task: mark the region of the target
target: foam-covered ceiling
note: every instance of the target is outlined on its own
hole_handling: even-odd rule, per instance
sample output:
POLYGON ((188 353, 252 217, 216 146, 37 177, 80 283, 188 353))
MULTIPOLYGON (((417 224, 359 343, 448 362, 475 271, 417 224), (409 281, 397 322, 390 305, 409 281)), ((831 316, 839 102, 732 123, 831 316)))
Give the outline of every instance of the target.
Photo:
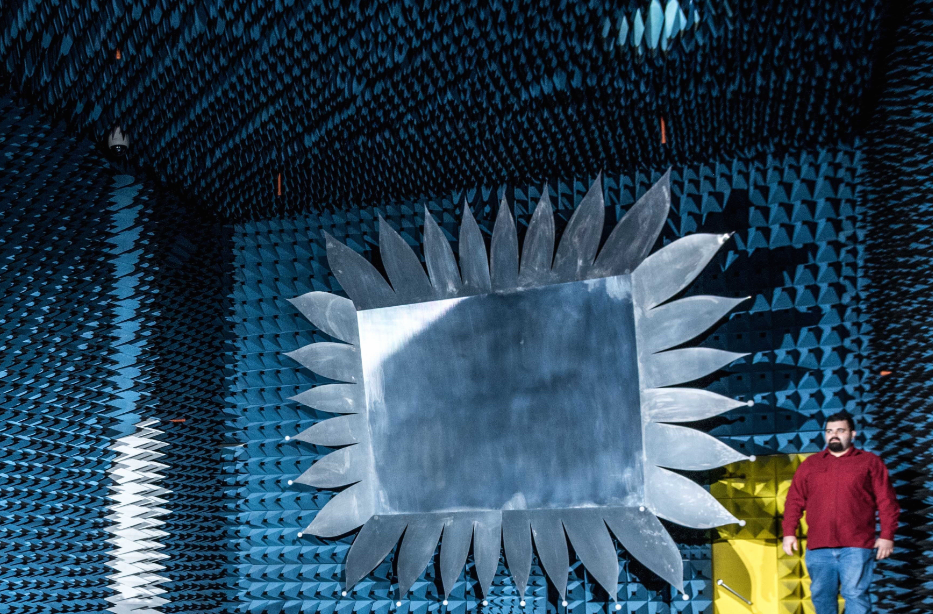
POLYGON ((811 0, 640 0, 634 1, 400 0, 304 2, 293 0, 151 0, 147 2, 5 0, 0 11, 0 68, 15 91, 69 124, 79 135, 101 142, 114 124, 121 124, 132 138, 128 163, 171 185, 197 205, 228 219, 264 218, 306 211, 444 194, 458 188, 588 174, 723 157, 733 153, 773 152, 852 138, 869 80, 880 18, 878 0, 815 2, 811 0))

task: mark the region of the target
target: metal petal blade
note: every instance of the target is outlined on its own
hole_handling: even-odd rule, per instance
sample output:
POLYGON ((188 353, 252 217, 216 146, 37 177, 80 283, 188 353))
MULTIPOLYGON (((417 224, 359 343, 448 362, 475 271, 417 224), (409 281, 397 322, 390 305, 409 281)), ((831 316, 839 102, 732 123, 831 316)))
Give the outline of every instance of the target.
POLYGON ((397 567, 398 569, 399 595, 405 595, 420 576, 427 566, 434 554, 444 525, 444 517, 437 514, 420 514, 411 516, 399 551, 397 567))
POLYGON ((460 264, 463 286, 462 290, 464 294, 471 295, 487 293, 491 291, 490 275, 484 239, 468 205, 464 204, 463 217, 459 235, 460 251, 460 264))
POLYGON ((584 566, 596 580, 607 592, 613 600, 617 598, 619 569, 618 555, 602 516, 602 509, 573 509, 563 511, 562 518, 564 527, 573 547, 584 566))
POLYGON ((604 277, 631 273, 648 256, 660 233, 668 216, 671 202, 670 181, 670 169, 661 179, 650 188, 628 211, 614 228, 597 258, 590 277, 604 277))
POLYGON ((416 254, 400 235, 379 215, 379 245, 383 263, 391 284, 396 294, 396 302, 403 303, 421 302, 434 298, 433 288, 416 254))
POLYGON ((649 509, 659 516, 680 525, 701 529, 710 528, 738 522, 736 518, 721 505, 710 493, 689 479, 665 469, 648 465, 646 469, 646 497, 649 509))
POLYGON ((712 373, 747 355, 708 348, 685 348, 651 355, 647 357, 639 356, 639 359, 643 388, 658 388, 692 381, 712 373))
POLYGON ((648 510, 640 511, 635 508, 615 508, 604 511, 605 520, 622 545, 633 557, 670 584, 679 591, 683 592, 683 561, 679 550, 670 535, 655 515, 648 510))
POLYGON ((604 224, 605 210, 600 173, 574 212, 563 233, 554 259, 553 270, 559 281, 564 282, 586 279, 595 258, 604 224))
POLYGON ((704 390, 684 388, 654 388, 641 391, 641 401, 643 414, 650 420, 656 422, 688 422, 700 420, 718 415, 747 404, 715 393, 704 390))
POLYGON ((648 462, 658 466, 675 469, 692 470, 705 470, 723 466, 735 462, 748 459, 748 457, 734 450, 717 439, 699 431, 690 428, 648 422, 645 426, 645 448, 648 462))
POLYGON ((346 588, 348 590, 380 564, 398 542, 408 523, 408 516, 402 515, 392 516, 374 516, 366 522, 355 539, 348 553, 345 566, 346 588))
POLYGON ((335 380, 352 383, 358 383, 362 378, 362 365, 359 351, 357 346, 341 343, 322 342, 311 344, 285 354, 310 370, 324 377, 335 380))
POLYGON ((674 301, 655 308, 645 313, 638 323, 640 337, 643 341, 645 352, 652 353, 662 351, 681 344, 692 339, 712 326, 747 298, 734 299, 714 296, 693 296, 674 301))
POLYGON ((306 318, 326 334, 351 344, 359 345, 358 325, 355 308, 351 300, 324 292, 311 292, 289 300, 306 318))
POLYGON ((567 578, 569 571, 569 557, 566 539, 560 516, 561 511, 543 510, 535 510, 531 517, 532 521, 532 532, 537 553, 546 574, 553 584, 562 600, 566 597, 567 578))
POLYGON ((336 240, 325 232, 325 237, 328 262, 331 270, 340 284, 341 288, 346 292, 358 310, 390 306, 397 304, 397 299, 393 290, 379 272, 362 256, 350 248, 336 240))
POLYGON ((690 284, 709 262, 730 235, 694 234, 682 238, 668 245, 646 258, 632 273, 633 291, 638 307, 646 311, 666 301, 690 284))
POLYGON ((364 386, 357 384, 330 384, 315 387, 292 397, 290 399, 312 408, 325 412, 347 414, 361 412, 365 406, 365 395, 364 386))
POLYGON ((330 538, 345 534, 359 527, 368 521, 374 515, 374 504, 371 485, 364 483, 358 483, 335 495, 317 514, 314 519, 304 532, 321 537, 330 538))
POLYGON ((459 271, 449 242, 436 222, 426 208, 425 213, 424 244, 425 258, 429 276, 437 296, 443 298, 450 298, 458 295, 462 286, 459 271))
POLYGON ((316 445, 332 447, 348 445, 360 442, 364 434, 365 425, 359 414, 348 414, 320 421, 297 435, 294 439, 316 445))
POLYGON ((491 244, 490 265, 491 282, 492 288, 498 290, 515 288, 517 281, 519 260, 517 234, 516 228, 506 200, 503 197, 493 231, 491 244))
POLYGON ((523 599, 529 576, 532 557, 531 527, 530 515, 525 511, 506 510, 502 512, 502 531, 505 556, 508 567, 517 588, 518 595, 523 599))
POLYGON ((519 278, 519 285, 523 287, 533 287, 549 283, 554 277, 551 271, 555 236, 555 228, 552 209, 546 185, 542 192, 542 196, 533 214, 523 242, 519 278))
POLYGON ((474 535, 473 548, 476 573, 484 596, 488 596, 490 587, 497 571, 501 553, 502 531, 502 512, 493 512, 483 514, 474 520, 474 535))
POLYGON ((319 460, 294 481, 298 483, 321 488, 337 488, 358 482, 366 477, 366 468, 365 459, 359 450, 359 446, 354 445, 328 454, 319 460))
POLYGON ((457 514, 447 520, 444 526, 440 556, 440 567, 442 583, 446 598, 450 595, 459 576, 464 567, 469 551, 473 530, 473 520, 471 514, 457 514))

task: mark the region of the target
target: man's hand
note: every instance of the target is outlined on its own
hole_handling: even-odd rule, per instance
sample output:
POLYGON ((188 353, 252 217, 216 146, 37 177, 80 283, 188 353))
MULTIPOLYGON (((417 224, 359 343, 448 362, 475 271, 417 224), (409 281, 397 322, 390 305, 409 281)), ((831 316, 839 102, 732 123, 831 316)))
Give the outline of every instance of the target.
MULTIPOLYGON (((783 549, 785 553, 789 556, 793 556, 793 553, 799 549, 798 542, 796 536, 784 536, 783 539, 783 549)), ((893 548, 893 541, 892 546, 893 548)))
MULTIPOLYGON (((876 540, 874 547, 876 548, 876 560, 881 560, 890 557, 893 552, 894 542, 891 540, 880 538, 876 540)), ((786 549, 786 539, 785 537, 785 551, 786 549)))

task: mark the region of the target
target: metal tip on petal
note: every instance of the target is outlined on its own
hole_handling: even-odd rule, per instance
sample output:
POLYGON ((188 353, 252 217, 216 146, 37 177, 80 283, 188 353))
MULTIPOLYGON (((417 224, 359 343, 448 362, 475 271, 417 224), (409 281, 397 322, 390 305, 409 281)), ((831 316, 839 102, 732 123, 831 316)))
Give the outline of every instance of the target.
POLYGON ((293 485, 293 481, 292 480, 288 480, 287 483, 289 486, 293 485))
POLYGON ((526 601, 525 600, 521 600, 520 602, 520 606, 524 607, 526 605, 526 601))
POLYGON ((396 607, 401 607, 402 604, 401 601, 396 601, 396 607))
POLYGON ((297 537, 299 538, 303 537, 303 533, 302 532, 298 532, 297 537))
POLYGON ((442 601, 442 605, 447 606, 448 604, 448 599, 447 601, 446 599, 442 601))
POLYGON ((690 599, 689 594, 688 596, 685 592, 682 597, 683 600, 686 601, 690 599))
POLYGON ((341 592, 341 596, 346 597, 348 593, 346 592, 348 591, 344 590, 342 591, 341 592))
POLYGON ((744 527, 747 524, 745 520, 739 520, 738 523, 740 527, 744 527))
POLYGON ((751 462, 756 462, 757 458, 756 455, 750 455, 747 459, 751 462))
POLYGON ((568 602, 566 600, 562 601, 562 607, 566 607, 568 606, 568 602))
POLYGON ((745 404, 749 407, 751 407, 755 405, 755 401, 753 400, 748 400, 745 404))
POLYGON ((285 441, 290 441, 290 436, 285 436, 285 441))
POLYGON ((621 610, 622 608, 621 604, 616 603, 615 606, 615 610, 621 610))
POLYGON ((482 604, 484 606, 488 606, 488 600, 483 599, 482 604))

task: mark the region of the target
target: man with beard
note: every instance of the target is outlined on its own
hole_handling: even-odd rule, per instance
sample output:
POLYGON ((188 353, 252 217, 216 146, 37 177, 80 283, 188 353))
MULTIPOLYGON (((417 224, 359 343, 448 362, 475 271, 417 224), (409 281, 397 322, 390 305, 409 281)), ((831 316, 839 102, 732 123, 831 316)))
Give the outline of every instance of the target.
POLYGON ((856 434, 854 422, 849 414, 843 412, 828 416, 825 427, 826 449, 807 458, 796 471, 786 500, 783 524, 783 549, 788 556, 798 549, 798 541, 795 535, 799 520, 806 509, 808 527, 806 565, 811 581, 811 599, 817 614, 837 614, 837 600, 840 593, 845 600, 846 614, 863 614, 871 612, 870 590, 874 561, 890 557, 900 511, 886 467, 878 456, 853 446, 856 434), (876 512, 880 523, 880 537, 876 538, 876 512))

